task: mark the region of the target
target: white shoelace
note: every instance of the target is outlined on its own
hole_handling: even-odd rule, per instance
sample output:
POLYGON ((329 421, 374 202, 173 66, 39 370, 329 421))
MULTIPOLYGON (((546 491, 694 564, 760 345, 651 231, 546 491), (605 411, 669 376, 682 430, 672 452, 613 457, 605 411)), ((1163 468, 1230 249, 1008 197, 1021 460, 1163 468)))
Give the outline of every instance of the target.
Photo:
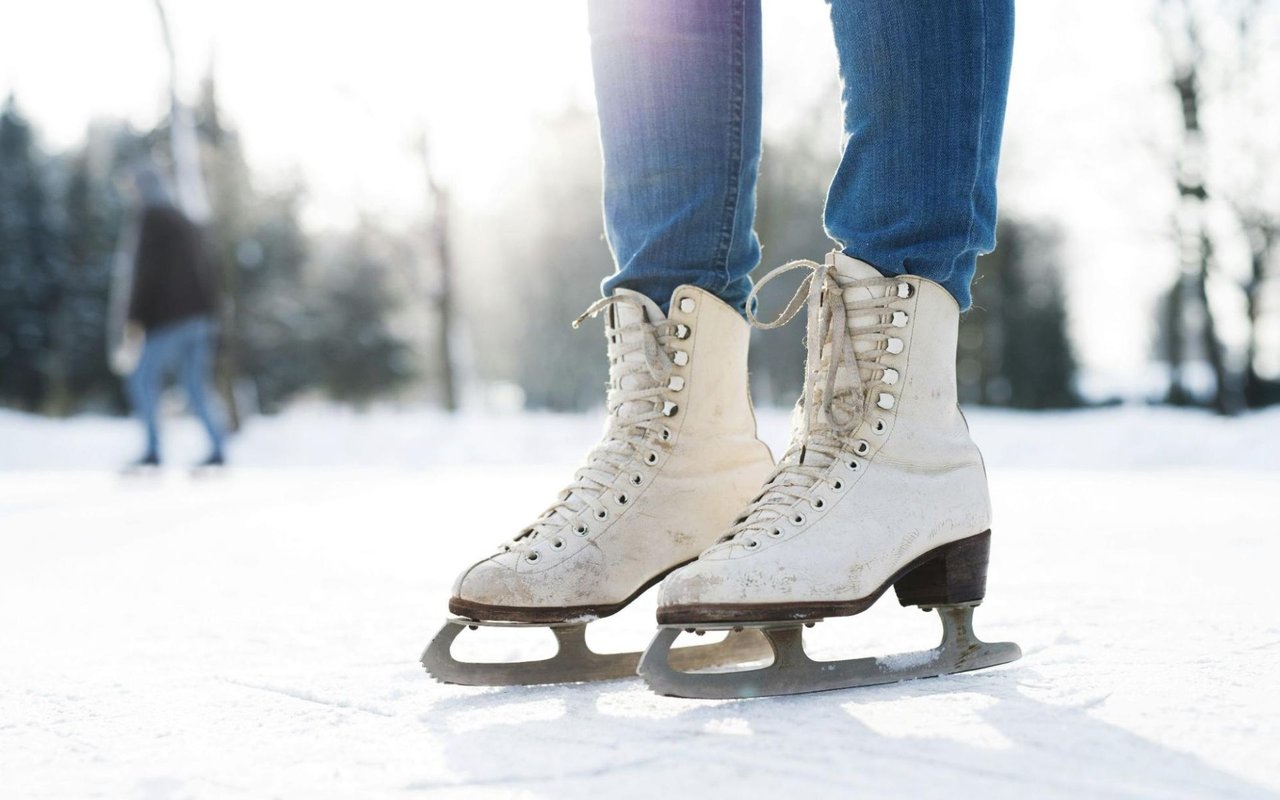
POLYGON ((880 277, 837 282, 836 267, 803 260, 790 262, 771 271, 756 285, 747 304, 749 322, 758 329, 773 329, 787 324, 807 302, 806 357, 802 415, 788 448, 763 491, 726 535, 720 538, 720 544, 778 530, 778 521, 792 510, 795 501, 810 498, 814 488, 828 479, 826 473, 831 464, 852 455, 854 442, 848 434, 861 424, 872 395, 885 384, 886 369, 879 363, 892 337, 888 333, 894 327, 889 305, 901 295, 902 282, 894 278, 880 277), (810 270, 785 308, 773 322, 760 322, 751 310, 759 291, 773 279, 797 268, 810 270), (849 319, 875 318, 876 323, 849 325, 849 319))
POLYGON ((569 525, 572 532, 586 536, 591 524, 604 521, 610 512, 601 499, 606 492, 618 491, 623 498, 627 490, 615 487, 621 474, 632 472, 629 487, 656 451, 668 449, 670 433, 665 424, 664 402, 673 365, 669 347, 677 338, 678 325, 668 321, 653 323, 645 319, 663 319, 660 308, 646 297, 630 294, 616 294, 596 301, 572 323, 575 330, 586 319, 621 303, 634 304, 640 312, 636 321, 618 325, 606 316, 610 381, 607 399, 608 421, 603 439, 587 454, 586 462, 549 508, 502 549, 525 553, 538 537, 553 535, 569 525))

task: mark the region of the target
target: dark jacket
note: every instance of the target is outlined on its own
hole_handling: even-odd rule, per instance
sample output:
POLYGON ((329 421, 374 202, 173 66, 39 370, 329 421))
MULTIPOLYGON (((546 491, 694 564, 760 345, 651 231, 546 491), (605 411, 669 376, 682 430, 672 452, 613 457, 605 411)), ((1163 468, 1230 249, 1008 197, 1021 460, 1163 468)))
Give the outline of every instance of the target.
POLYGON ((217 295, 214 277, 201 229, 174 207, 153 206, 144 209, 138 240, 128 318, 149 331, 193 316, 211 314, 216 310, 217 295))

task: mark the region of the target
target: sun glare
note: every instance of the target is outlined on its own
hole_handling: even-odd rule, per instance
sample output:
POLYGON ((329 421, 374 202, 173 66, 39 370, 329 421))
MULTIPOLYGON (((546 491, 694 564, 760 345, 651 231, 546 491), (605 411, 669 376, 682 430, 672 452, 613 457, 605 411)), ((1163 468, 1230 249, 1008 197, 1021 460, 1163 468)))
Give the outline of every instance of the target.
MULTIPOLYGON (((361 212, 404 222, 420 212, 423 196, 418 140, 425 131, 433 149, 433 163, 463 204, 483 203, 497 189, 539 114, 569 104, 592 105, 585 4, 459 3, 380 0, 359 5, 342 4, 278 4, 171 0, 167 6, 178 50, 179 79, 184 99, 194 99, 204 75, 214 73, 224 114, 241 130, 249 157, 268 180, 286 181, 299 174, 309 188, 308 220, 317 225, 342 225, 361 212)), ((28 4, 0 30, 1 77, 38 120, 54 148, 76 141, 92 117, 122 117, 145 129, 164 114, 167 74, 158 26, 150 0, 119 4, 28 4), (68 28, 64 23, 69 11, 84 24, 68 28)))

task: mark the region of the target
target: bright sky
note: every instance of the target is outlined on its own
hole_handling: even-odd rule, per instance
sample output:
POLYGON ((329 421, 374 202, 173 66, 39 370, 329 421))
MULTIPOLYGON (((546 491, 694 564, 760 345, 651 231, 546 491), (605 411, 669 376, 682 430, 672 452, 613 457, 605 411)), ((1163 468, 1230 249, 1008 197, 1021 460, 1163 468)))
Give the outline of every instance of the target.
MULTIPOLYGON (((300 171, 311 191, 310 222, 341 224, 360 211, 406 218, 420 209, 423 191, 414 143, 418 131, 429 126, 441 170, 464 188, 463 199, 490 192, 508 162, 510 135, 522 138, 534 113, 553 110, 574 99, 589 103, 591 88, 583 8, 578 3, 454 3, 413 0, 363 0, 359 3, 169 0, 166 4, 178 47, 181 81, 189 98, 212 62, 223 108, 242 134, 253 165, 269 179, 300 171)), ((0 83, 16 87, 23 107, 36 119, 54 148, 80 139, 87 120, 96 115, 124 116, 145 128, 165 113, 167 74, 153 1, 49 0, 21 6, 19 25, 11 11, 0 33, 0 83)))
MULTIPOLYGON (((361 211, 407 221, 422 208, 421 172, 412 145, 418 130, 429 127, 437 164, 463 204, 484 204, 501 189, 503 176, 519 166, 520 149, 542 114, 574 102, 593 105, 584 2, 380 0, 335 3, 247 0, 169 0, 184 89, 190 97, 210 62, 215 65, 223 109, 240 130, 254 168, 269 182, 300 173, 311 191, 307 219, 313 225, 344 224, 361 211)), ((1162 84, 1163 63, 1147 3, 1079 3, 1066 0, 1034 0, 1020 5, 1002 181, 1002 206, 1023 216, 1054 221, 1064 227, 1074 326, 1087 364, 1113 372, 1138 367, 1149 355, 1150 301, 1172 274, 1166 230, 1172 195, 1162 150, 1168 145, 1173 107, 1162 84)), ((11 1, 0 30, 0 93, 12 87, 53 150, 76 142, 93 116, 127 117, 140 127, 150 127, 164 112, 166 75, 162 44, 151 0, 42 0, 38 3, 11 1)), ((765 0, 766 127, 776 132, 801 123, 796 111, 833 90, 834 53, 824 4, 818 0, 765 0)))

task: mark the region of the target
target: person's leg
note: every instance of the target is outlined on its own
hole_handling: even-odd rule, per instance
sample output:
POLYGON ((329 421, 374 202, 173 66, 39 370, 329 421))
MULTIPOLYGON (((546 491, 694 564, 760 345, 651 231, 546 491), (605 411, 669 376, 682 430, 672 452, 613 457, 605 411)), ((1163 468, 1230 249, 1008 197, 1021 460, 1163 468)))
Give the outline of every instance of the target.
POLYGON ((710 291, 741 312, 751 286, 748 274, 757 264, 761 251, 753 229, 756 179, 760 150, 761 54, 759 0, 593 0, 589 5, 592 54, 604 165, 604 213, 608 238, 618 270, 602 284, 606 296, 619 287, 638 291, 659 304, 664 312, 675 287, 687 283, 710 291))
MULTIPOLYGON (((969 286, 977 255, 994 246, 994 181, 1009 64, 1012 5, 1006 0, 831 0, 844 84, 846 143, 825 213, 828 230, 847 251, 830 253, 825 263, 795 262, 775 270, 765 281, 796 268, 809 267, 806 383, 793 438, 772 477, 714 546, 664 579, 658 605, 658 621, 665 625, 637 669, 660 693, 694 697, 745 697, 871 684, 994 666, 1020 657, 1016 644, 986 644, 972 637, 972 608, 984 598, 992 517, 985 468, 957 403, 955 372, 959 307, 969 305, 969 286), (939 611, 945 630, 942 645, 908 656, 813 664, 803 654, 803 622, 861 613, 892 586, 901 604, 939 611), (759 627, 777 654, 768 669, 701 675, 674 670, 666 651, 683 628, 759 627)), ((778 327, 802 305, 794 299, 779 320, 761 327, 778 327)))
POLYGON ((163 352, 165 345, 164 336, 149 334, 145 339, 138 363, 125 382, 125 387, 135 414, 143 424, 145 433, 145 450, 140 462, 145 463, 159 461, 158 405, 163 386, 163 352))
POLYGON ((208 387, 208 376, 211 370, 214 327, 210 319, 202 317, 183 324, 183 355, 181 369, 181 376, 191 409, 203 425, 210 439, 210 461, 221 461, 224 455, 223 449, 224 439, 221 410, 216 399, 212 397, 208 387))
MULTIPOLYGON (((742 314, 760 249, 752 229, 760 138, 760 16, 758 0, 592 0, 590 14, 605 177, 605 221, 618 270, 602 287, 606 294, 578 319, 604 313, 610 374, 604 437, 552 505, 493 554, 468 567, 454 584, 449 611, 473 621, 555 625, 560 647, 554 658, 537 662, 480 664, 455 660, 451 642, 469 625, 456 619, 447 622, 424 652, 423 666, 441 681, 478 685, 588 680, 634 675, 640 653, 590 654, 583 634, 587 621, 617 612, 673 568, 696 559, 763 482, 774 464, 768 449, 758 438, 747 386, 748 325, 742 314)), ((733 640, 686 650, 685 664, 708 666, 745 653, 733 640)), ((759 638, 756 648, 749 658, 765 656, 759 638)))
POLYGON ((970 285, 978 257, 995 247, 996 203, 995 184, 1012 50, 1014 0, 829 0, 840 65, 845 135, 842 160, 829 190, 824 220, 827 231, 848 256, 870 263, 886 275, 913 274, 944 285, 964 310, 971 304, 970 285))

